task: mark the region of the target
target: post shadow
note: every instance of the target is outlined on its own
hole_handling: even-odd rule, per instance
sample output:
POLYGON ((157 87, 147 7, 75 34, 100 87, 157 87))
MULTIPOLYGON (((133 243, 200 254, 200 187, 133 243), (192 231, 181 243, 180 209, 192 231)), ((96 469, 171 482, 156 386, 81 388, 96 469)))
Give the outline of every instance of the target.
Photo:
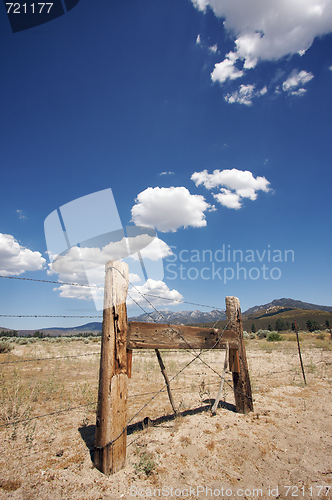
MULTIPOLYGON (((174 420, 179 417, 189 416, 203 413, 210 410, 215 400, 213 399, 205 399, 202 403, 207 403, 198 407, 180 412, 176 415, 174 413, 161 416, 151 420, 149 416, 143 419, 127 426, 127 436, 145 429, 149 427, 157 426, 174 420)), ((94 454, 95 434, 96 424, 91 424, 91 425, 79 427, 78 430, 90 453, 91 462, 94 462, 94 454)), ((224 401, 220 401, 217 407, 236 413, 236 405, 224 401)))

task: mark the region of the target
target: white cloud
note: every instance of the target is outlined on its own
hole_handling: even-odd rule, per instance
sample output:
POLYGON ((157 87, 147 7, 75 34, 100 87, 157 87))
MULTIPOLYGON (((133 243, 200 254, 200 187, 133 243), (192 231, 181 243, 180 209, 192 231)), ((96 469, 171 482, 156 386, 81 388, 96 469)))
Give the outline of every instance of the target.
MULTIPOLYGON (((210 6, 216 16, 224 19, 224 28, 235 37, 233 57, 243 62, 243 71, 254 67, 261 61, 271 61, 280 59, 288 55, 298 54, 303 55, 311 46, 315 38, 332 32, 332 2, 328 0, 253 0, 246 2, 242 0, 191 0, 197 9, 203 12, 210 6)), ((241 69, 235 69, 233 60, 227 54, 224 60, 216 65, 212 74, 214 79, 222 83, 228 78, 232 79, 237 74, 241 73, 241 69), (220 78, 217 77, 219 70, 220 78)))
POLYGON ((221 83, 225 82, 228 79, 233 80, 239 78, 243 76, 243 72, 236 68, 235 65, 237 59, 236 55, 231 51, 222 62, 215 64, 214 70, 211 74, 211 78, 213 82, 217 81, 221 83))
POLYGON ((215 45, 208 47, 209 51, 213 53, 216 53, 218 51, 218 47, 216 43, 215 45))
POLYGON ((141 281, 141 279, 137 274, 133 273, 129 273, 129 280, 132 284, 133 283, 141 281))
POLYGON ((329 70, 332 71, 332 66, 331 67, 330 65, 329 70))
POLYGON ((206 226, 206 222, 204 212, 210 208, 210 206, 201 195, 192 195, 185 187, 153 188, 149 187, 137 196, 136 203, 131 210, 133 222, 138 225, 153 227, 163 232, 174 232, 181 227, 201 227, 206 226))
POLYGON ((32 251, 20 245, 16 239, 12 235, 0 233, 0 273, 3 275, 19 275, 27 271, 34 271, 43 269, 46 261, 38 251, 32 251))
POLYGON ((252 98, 255 97, 255 86, 253 85, 240 85, 239 89, 230 94, 227 94, 225 97, 226 102, 231 103, 229 104, 236 103, 243 104, 249 106, 252 104, 252 98))
POLYGON ((222 205, 227 207, 228 208, 233 209, 237 209, 241 208, 240 197, 239 195, 225 188, 222 188, 220 192, 221 193, 213 194, 213 195, 216 200, 222 205))
MULTIPOLYGON (((83 300, 89 301, 94 299, 91 293, 90 288, 86 287, 71 285, 65 285, 65 284, 53 289, 55 291, 60 292, 58 297, 83 300)), ((100 299, 104 298, 103 297, 103 288, 98 288, 95 293, 97 293, 100 299)))
POLYGON ((252 98, 259 97, 267 93, 267 86, 258 91, 255 90, 255 85, 242 85, 236 91, 227 94, 224 98, 229 104, 237 103, 249 106, 253 105, 252 104, 252 98))
MULTIPOLYGON (((153 297, 147 296, 148 300, 155 306, 168 305, 177 305, 179 300, 183 300, 183 296, 175 289, 171 290, 168 287, 163 281, 159 280, 148 279, 144 285, 140 286, 136 286, 129 290, 129 294, 145 309, 150 307, 147 302, 141 294, 149 294, 159 296, 157 297, 153 297), (166 298, 164 300, 158 297, 166 298)), ((127 305, 130 306, 135 305, 134 301, 129 297, 127 301, 127 305)))
MULTIPOLYGON (((300 71, 294 70, 288 78, 283 82, 282 87, 283 91, 292 93, 293 94, 299 95, 298 90, 296 90, 297 87, 305 85, 307 83, 314 78, 313 74, 305 71, 300 71)), ((305 91, 306 90, 302 88, 299 90, 301 90, 300 94, 302 95, 305 91)))
POLYGON ((80 247, 74 246, 64 255, 59 256, 52 262, 52 267, 55 272, 62 273, 68 273, 70 274, 82 271, 82 264, 85 270, 94 268, 105 264, 109 260, 120 260, 126 256, 127 248, 125 238, 123 238, 117 242, 112 242, 102 248, 94 247, 80 247))
MULTIPOLYGON (((156 237, 151 243, 140 251, 142 258, 146 258, 150 259, 154 261, 164 258, 173 254, 171 248, 162 240, 156 237)), ((140 260, 136 252, 135 254, 131 255, 131 258, 135 260, 140 260)))
POLYGON ((298 89, 297 91, 293 91, 292 90, 291 95, 300 96, 301 96, 305 94, 307 90, 303 88, 298 89))
POLYGON ((195 172, 190 178, 195 182, 196 186, 203 184, 208 189, 221 188, 219 193, 213 195, 217 201, 228 208, 238 209, 241 208, 241 198, 248 198, 254 201, 257 197, 257 191, 262 191, 266 192, 270 191, 269 185, 269 181, 264 177, 259 176, 255 178, 250 171, 242 171, 235 168, 231 170, 227 169, 221 171, 219 170, 214 170, 210 175, 206 169, 201 172, 195 172))
POLYGON ((90 270, 104 265, 108 260, 121 260, 129 255, 134 259, 138 259, 136 251, 140 250, 142 256, 153 260, 157 260, 163 258, 172 254, 170 247, 163 241, 148 234, 143 234, 133 237, 123 238, 116 242, 111 242, 103 247, 82 247, 74 246, 64 255, 56 256, 52 263, 52 267, 53 271, 63 274, 71 275, 82 272, 83 270, 90 270))
POLYGON ((160 176, 163 175, 174 175, 174 172, 170 171, 164 171, 159 174, 160 176))
MULTIPOLYGON (((109 260, 122 260, 127 249, 126 240, 128 244, 128 250, 130 254, 130 259, 126 260, 129 265, 129 269, 135 270, 135 261, 139 262, 140 258, 144 259, 144 263, 149 272, 163 271, 163 265, 161 259, 172 254, 171 248, 161 239, 144 234, 133 237, 124 238, 117 242, 108 244, 102 248, 73 247, 64 255, 56 256, 56 259, 49 266, 48 274, 58 273, 59 287, 54 290, 59 292, 60 297, 70 298, 82 300, 94 300, 98 302, 98 307, 102 308, 103 290, 105 275, 105 263, 109 260), (140 249, 140 257, 136 253, 140 249), (77 283, 78 285, 72 285, 70 283, 77 283), (86 285, 83 287, 79 285, 86 285)), ((135 271, 129 274, 129 282, 139 282, 142 278, 135 271)))

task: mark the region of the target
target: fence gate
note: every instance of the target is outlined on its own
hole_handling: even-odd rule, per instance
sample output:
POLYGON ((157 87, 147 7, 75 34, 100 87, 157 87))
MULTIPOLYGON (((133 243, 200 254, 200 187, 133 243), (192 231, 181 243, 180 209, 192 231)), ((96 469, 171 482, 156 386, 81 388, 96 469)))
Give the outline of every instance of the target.
MULTIPOLYGON (((110 260, 106 265, 102 335, 96 427, 94 459, 95 466, 104 474, 112 474, 123 468, 126 460, 128 379, 131 375, 132 349, 229 349, 229 369, 232 373, 236 411, 240 413, 246 413, 253 410, 251 389, 243 335, 243 331, 239 299, 235 297, 226 297, 226 330, 220 329, 151 323, 127 322, 126 302, 129 280, 129 269, 126 263, 110 260)), ((158 356, 159 363, 162 369, 162 359, 158 356)))

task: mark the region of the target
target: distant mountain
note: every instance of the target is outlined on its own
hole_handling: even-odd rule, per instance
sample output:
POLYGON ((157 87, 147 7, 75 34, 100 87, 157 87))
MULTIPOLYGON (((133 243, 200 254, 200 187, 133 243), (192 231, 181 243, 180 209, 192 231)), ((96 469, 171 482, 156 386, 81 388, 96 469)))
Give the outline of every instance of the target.
POLYGON ((252 307, 245 311, 242 315, 244 317, 248 317, 257 318, 265 316, 272 316, 279 313, 283 311, 287 311, 295 309, 308 310, 315 310, 328 312, 332 312, 332 306, 323 306, 304 302, 297 300, 286 298, 282 298, 280 299, 276 299, 269 303, 262 305, 252 307))
MULTIPOLYGON (((20 334, 24 336, 33 335, 36 331, 40 331, 51 336, 72 335, 74 336, 79 333, 90 333, 94 335, 102 331, 102 322, 92 322, 90 323, 75 327, 60 327, 42 328, 30 330, 18 330, 20 334)), ((1 326, 0 329, 1 332, 1 326)))
POLYGON ((152 312, 148 314, 143 314, 139 316, 129 318, 129 321, 149 322, 150 323, 154 322, 161 323, 182 324, 186 325, 191 324, 205 323, 209 323, 225 319, 225 314, 217 310, 212 310, 211 312, 191 311, 183 311, 173 312, 167 309, 159 312, 152 312))
POLYGON ((39 330, 45 331, 60 330, 64 332, 68 331, 85 332, 100 332, 102 328, 102 322, 93 322, 82 325, 82 326, 62 328, 57 327, 42 329, 39 330))
MULTIPOLYGON (((258 320, 267 322, 269 318, 288 312, 287 316, 294 314, 307 315, 306 311, 315 311, 318 316, 320 311, 325 312, 332 312, 332 306, 322 306, 286 298, 280 298, 266 304, 252 307, 242 313, 244 321, 258 320)), ((226 321, 226 314, 214 309, 210 312, 192 311, 180 311, 174 312, 166 309, 159 312, 153 312, 129 318, 129 321, 166 323, 187 325, 194 324, 213 324, 218 321, 226 321)), ((40 328, 39 330, 52 336, 67 335, 75 335, 79 333, 87 333, 96 334, 101 332, 102 328, 102 322, 92 322, 80 326, 61 328, 57 327, 49 328, 40 328)), ((21 335, 32 335, 37 330, 19 330, 21 335)), ((9 329, 0 327, 0 332, 9 329)))

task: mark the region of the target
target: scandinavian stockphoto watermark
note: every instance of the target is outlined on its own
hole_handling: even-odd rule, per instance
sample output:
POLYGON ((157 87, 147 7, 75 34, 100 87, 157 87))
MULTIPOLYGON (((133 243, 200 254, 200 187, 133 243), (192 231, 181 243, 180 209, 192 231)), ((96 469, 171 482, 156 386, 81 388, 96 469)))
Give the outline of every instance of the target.
POLYGON ((279 280, 282 275, 281 265, 285 263, 294 263, 295 259, 295 252, 291 249, 284 250, 271 248, 269 243, 265 249, 233 249, 230 244, 224 244, 218 249, 213 251, 209 249, 201 250, 193 250, 183 249, 177 252, 177 247, 171 246, 173 254, 166 259, 165 272, 166 270, 165 278, 169 280, 179 279, 186 280, 194 280, 198 279, 209 280, 219 280, 225 283, 234 280, 279 280))

